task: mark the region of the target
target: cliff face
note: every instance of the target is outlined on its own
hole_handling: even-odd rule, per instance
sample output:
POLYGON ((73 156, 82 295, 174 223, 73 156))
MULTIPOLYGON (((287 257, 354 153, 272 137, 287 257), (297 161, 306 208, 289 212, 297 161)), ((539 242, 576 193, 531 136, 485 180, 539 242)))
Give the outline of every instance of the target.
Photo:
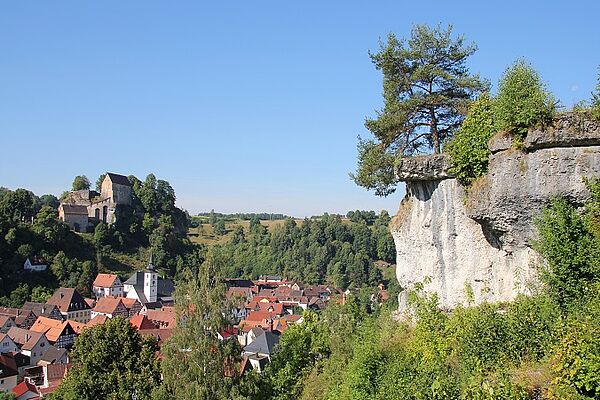
MULTIPOLYGON (((527 293, 531 283, 536 280, 535 266, 539 259, 530 246, 535 233, 533 220, 554 196, 566 196, 572 202, 581 204, 590 196, 583 181, 584 177, 600 176, 600 124, 579 121, 576 116, 563 116, 555 121, 551 128, 530 131, 525 141, 523 151, 511 148, 512 138, 499 135, 488 143, 492 152, 488 174, 475 182, 468 193, 448 172, 449 160, 443 155, 420 157, 404 160, 397 170, 397 176, 407 184, 406 194, 391 225, 397 252, 397 277, 401 286, 408 290, 417 282, 423 283, 425 290, 438 293, 441 307, 452 307, 460 303, 511 300, 520 292, 527 293)), ((406 290, 400 296, 400 308, 405 308, 406 290)))

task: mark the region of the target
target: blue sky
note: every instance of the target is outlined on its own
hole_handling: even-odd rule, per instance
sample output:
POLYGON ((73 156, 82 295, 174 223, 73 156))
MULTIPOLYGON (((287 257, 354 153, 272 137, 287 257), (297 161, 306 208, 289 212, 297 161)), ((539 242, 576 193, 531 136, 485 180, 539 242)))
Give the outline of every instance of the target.
POLYGON ((403 189, 383 200, 354 185, 347 176, 355 167, 357 135, 368 135, 362 122, 381 106, 381 77, 367 56, 390 31, 406 37, 414 23, 453 23, 457 32, 476 42, 480 50, 469 61, 470 68, 495 84, 506 67, 519 57, 525 57, 534 65, 557 98, 566 106, 591 96, 600 62, 600 7, 596 1, 503 1, 492 7, 489 2, 317 1, 285 2, 279 1, 177 2, 147 1, 89 1, 3 2, 0 11, 0 186, 29 188, 37 194, 61 192, 68 189, 75 175, 85 174, 93 181, 105 170, 143 178, 150 172, 170 182, 178 195, 178 204, 193 213, 213 209, 224 212, 245 211, 269 211, 301 216, 358 209, 387 209, 394 213, 403 195, 403 189))

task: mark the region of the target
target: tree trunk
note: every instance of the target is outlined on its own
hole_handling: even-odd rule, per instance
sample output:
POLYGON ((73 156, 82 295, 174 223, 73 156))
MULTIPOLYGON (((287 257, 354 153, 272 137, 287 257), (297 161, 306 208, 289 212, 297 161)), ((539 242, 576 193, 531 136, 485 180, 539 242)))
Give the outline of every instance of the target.
POLYGON ((440 141, 437 123, 437 118, 435 112, 433 108, 430 109, 431 123, 431 130, 430 132, 432 137, 434 154, 439 154, 440 152, 440 141))

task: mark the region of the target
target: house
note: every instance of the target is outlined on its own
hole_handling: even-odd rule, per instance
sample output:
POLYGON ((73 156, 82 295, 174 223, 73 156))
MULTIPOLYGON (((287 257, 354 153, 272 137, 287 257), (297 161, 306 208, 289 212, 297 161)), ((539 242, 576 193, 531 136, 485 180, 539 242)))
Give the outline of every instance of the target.
POLYGON ((69 226, 73 231, 78 232, 87 232, 88 228, 88 208, 84 205, 61 203, 58 209, 59 219, 69 226))
POLYGON ((224 340, 237 337, 238 331, 235 327, 231 326, 225 328, 220 330, 217 334, 218 339, 220 340, 224 340))
POLYGON ((15 365, 10 365, 6 363, 5 357, 0 357, 0 392, 4 392, 6 393, 11 391, 13 387, 17 386, 18 378, 18 373, 17 369, 15 365))
POLYGON ((166 329, 170 329, 174 327, 176 319, 175 318, 175 313, 171 311, 161 310, 147 310, 146 316, 157 328, 166 329))
POLYGON ((9 365, 15 367, 20 377, 26 369, 30 368, 31 362, 30 357, 18 352, 12 352, 10 353, 4 353, 0 355, 0 360, 9 365))
POLYGON ((15 396, 15 400, 30 400, 39 399, 40 395, 35 385, 26 380, 24 380, 12 389, 12 392, 15 396))
POLYGON ((46 396, 54 392, 66 375, 71 367, 71 364, 49 364, 49 365, 42 366, 43 373, 42 371, 43 378, 42 383, 38 388, 39 391, 42 397, 46 396))
POLYGON ((70 320, 80 322, 86 324, 91 318, 91 309, 81 294, 72 288, 59 288, 47 302, 46 304, 57 306, 64 318, 70 320))
POLYGON ((17 327, 25 329, 29 329, 35 321, 37 317, 31 310, 25 310, 16 308, 0 307, 0 315, 7 316, 11 318, 17 327))
POLYGON ((41 333, 16 327, 12 327, 7 334, 20 348, 20 352, 25 355, 30 357, 31 365, 35 365, 41 358, 44 352, 49 348, 50 344, 45 335, 41 333))
POLYGON ((157 327, 154 323, 150 321, 146 315, 136 315, 129 320, 132 325, 138 330, 142 330, 142 329, 146 330, 151 329, 157 329, 157 327))
POLYGON ((252 366, 257 372, 262 373, 267 362, 271 361, 271 355, 274 351, 275 347, 279 341, 279 336, 267 331, 263 334, 259 336, 248 345, 243 348, 243 355, 247 356, 252 366))
POLYGON ((238 333, 238 341, 241 346, 244 347, 248 345, 258 337, 266 332, 261 328, 257 327, 253 327, 249 329, 249 330, 238 333))
POLYGON ((24 264, 24 270, 29 271, 37 272, 44 271, 47 269, 47 264, 45 263, 40 262, 40 260, 34 258, 34 263, 31 262, 29 258, 27 258, 24 264))
POLYGON ((12 326, 16 326, 15 322, 13 320, 10 316, 6 315, 0 315, 0 333, 6 333, 12 326))
POLYGON ((66 349, 62 348, 58 348, 54 346, 50 346, 46 351, 36 365, 40 366, 52 364, 65 364, 69 362, 69 357, 66 349))
POLYGON ((99 315, 104 315, 109 318, 113 318, 119 316, 124 318, 128 318, 129 311, 124 305, 121 300, 121 298, 107 297, 100 297, 91 312, 91 317, 93 318, 99 315))
POLYGON ((109 318, 105 315, 99 314, 94 317, 86 324, 88 328, 89 327, 93 327, 95 326, 104 324, 109 318))
POLYGON ((31 331, 42 333, 44 334, 49 342, 58 348, 71 348, 77 336, 75 329, 71 326, 70 321, 59 321, 41 316, 40 316, 32 326, 31 331))
POLYGON ((139 314, 142 309, 143 308, 141 303, 135 299, 128 298, 124 297, 125 298, 121 298, 121 300, 123 304, 128 311, 128 318, 131 318, 139 314))
POLYGON ((27 302, 22 307, 23 310, 30 310, 38 317, 42 316, 56 320, 63 321, 64 319, 60 311, 57 306, 53 305, 49 305, 45 303, 27 302))
POLYGON ((98 274, 93 283, 92 288, 93 293, 96 298, 107 297, 122 297, 124 294, 123 284, 117 275, 113 274, 102 274, 98 274))
POLYGON ((16 343, 5 333, 0 333, 0 353, 6 353, 19 352, 20 350, 16 343))

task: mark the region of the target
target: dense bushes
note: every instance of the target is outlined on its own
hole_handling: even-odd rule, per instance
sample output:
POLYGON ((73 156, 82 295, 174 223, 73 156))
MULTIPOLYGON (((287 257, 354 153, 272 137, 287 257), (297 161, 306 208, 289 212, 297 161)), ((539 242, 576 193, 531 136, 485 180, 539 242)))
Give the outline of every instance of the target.
POLYGON ((445 151, 449 153, 452 158, 452 167, 450 170, 464 186, 468 186, 478 177, 487 173, 490 154, 488 147, 488 141, 496 131, 494 121, 492 104, 492 100, 488 94, 483 94, 472 104, 468 115, 463 124, 452 140, 445 146, 445 151))
POLYGON ((585 212, 580 211, 563 199, 555 199, 550 208, 546 209, 536 223, 540 237, 536 245, 537 250, 545 257, 547 263, 541 270, 541 277, 546 284, 550 292, 563 307, 567 307, 582 298, 592 285, 600 280, 600 239, 598 235, 600 224, 600 181, 594 180, 586 182, 593 195, 592 201, 587 204, 585 212))
POLYGON ((495 100, 495 116, 497 120, 497 126, 500 130, 523 137, 527 134, 528 128, 540 125, 544 126, 550 123, 554 114, 554 99, 546 89, 538 73, 525 60, 518 60, 506 70, 499 83, 498 95, 495 100))
POLYGON ((463 185, 468 186, 477 178, 487 173, 490 152, 487 145, 489 140, 495 132, 502 131, 514 135, 516 143, 522 142, 529 128, 540 125, 544 126, 550 124, 554 113, 554 102, 552 97, 545 88, 537 72, 523 60, 519 60, 512 66, 507 69, 500 81, 497 97, 492 98, 486 93, 473 103, 465 120, 453 139, 446 145, 444 151, 450 154, 452 161, 451 171, 463 185))

